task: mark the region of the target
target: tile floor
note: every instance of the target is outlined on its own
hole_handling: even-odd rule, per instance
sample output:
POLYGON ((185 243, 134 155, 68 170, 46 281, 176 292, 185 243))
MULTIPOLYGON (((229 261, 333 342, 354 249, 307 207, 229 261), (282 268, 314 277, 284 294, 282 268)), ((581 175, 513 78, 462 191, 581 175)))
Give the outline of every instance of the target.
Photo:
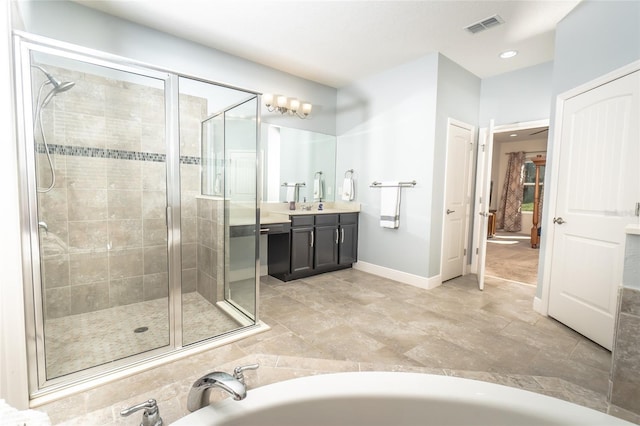
POLYGON ((354 270, 346 270, 285 283, 270 277, 264 279, 261 288, 261 319, 272 327, 272 331, 237 343, 248 353, 261 353, 412 366, 512 374, 548 376, 560 378, 600 394, 607 394, 611 353, 554 320, 535 313, 532 308, 535 287, 488 278, 483 292, 478 291, 474 275, 460 277, 432 290, 426 291, 354 270))
MULTIPOLYGON (((166 297, 149 301, 115 307, 108 309, 47 320, 45 324, 45 342, 47 374, 50 379, 165 346, 169 344, 168 302, 166 297), (144 326, 146 331, 137 333, 133 331, 144 326)), ((183 309, 184 341, 190 343, 198 341, 239 328, 239 324, 196 292, 183 294, 183 309)))
MULTIPOLYGON (((609 405, 606 398, 611 357, 609 352, 550 318, 541 316, 531 310, 535 287, 489 278, 483 293, 477 290, 473 274, 452 280, 437 288, 427 291, 355 270, 349 269, 285 283, 270 277, 263 277, 261 285, 261 319, 271 326, 271 330, 222 347, 204 352, 41 407, 57 423, 73 425, 96 424, 137 424, 138 418, 120 418, 118 414, 121 409, 151 398, 158 399, 166 423, 186 415, 186 396, 190 385, 200 376, 214 370, 227 371, 238 365, 259 361, 261 369, 247 374, 249 388, 299 376, 340 371, 363 371, 368 370, 409 371, 460 376, 504 384, 550 395, 639 422, 640 417, 609 405), (71 412, 68 407, 82 407, 71 412)), ((213 400, 227 397, 220 393, 212 395, 213 400)))

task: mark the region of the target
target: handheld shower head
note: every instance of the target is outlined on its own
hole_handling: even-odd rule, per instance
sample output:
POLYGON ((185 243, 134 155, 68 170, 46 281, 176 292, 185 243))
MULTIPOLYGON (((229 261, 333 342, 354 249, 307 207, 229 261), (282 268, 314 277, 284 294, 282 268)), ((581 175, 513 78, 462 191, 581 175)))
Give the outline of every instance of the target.
POLYGON ((51 83, 55 89, 56 88, 59 87, 62 83, 54 77, 48 72, 45 69, 38 65, 32 65, 30 66, 38 69, 46 76, 49 81, 50 85, 51 83))
POLYGON ((66 91, 72 88, 75 84, 75 82, 68 81, 62 82, 54 77, 42 67, 38 65, 31 65, 31 66, 40 70, 48 79, 48 83, 52 85, 54 88, 50 91, 42 102, 41 107, 44 108, 51 100, 54 97, 59 93, 66 91))
POLYGON ((75 84, 75 82, 58 82, 58 85, 53 88, 47 95, 42 102, 42 108, 44 108, 57 94, 71 89, 75 84))

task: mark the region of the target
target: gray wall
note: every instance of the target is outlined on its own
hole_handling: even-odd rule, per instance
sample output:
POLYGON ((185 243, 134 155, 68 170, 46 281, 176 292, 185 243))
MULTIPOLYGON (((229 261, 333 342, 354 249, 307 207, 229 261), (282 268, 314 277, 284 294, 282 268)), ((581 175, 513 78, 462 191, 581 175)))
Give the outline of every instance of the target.
POLYGON ((440 273, 442 236, 443 226, 444 198, 445 165, 448 124, 448 118, 452 118, 466 123, 477 127, 479 110, 481 82, 479 78, 443 55, 439 55, 438 70, 438 86, 436 114, 436 133, 434 151, 435 164, 432 182, 431 233, 429 263, 429 276, 432 277, 440 273))
MULTIPOLYGON (((552 98, 555 102, 557 95, 630 63, 640 58, 640 1, 584 1, 559 23, 556 29, 555 53, 552 84, 552 98)), ((554 159, 552 155, 554 139, 555 103, 552 102, 547 164, 546 170, 551 171, 554 159)), ((539 280, 536 296, 542 297, 542 269, 546 254, 543 241, 540 256, 539 280)), ((543 225, 553 213, 543 207, 543 225)))
POLYGON ((311 119, 306 120, 267 113, 263 115, 263 121, 281 125, 335 135, 335 119, 336 89, 269 68, 234 56, 102 13, 69 1, 20 1, 20 7, 26 31, 33 33, 126 57, 183 73, 259 92, 279 93, 309 101, 314 105, 311 119))
POLYGON ((440 273, 444 166, 443 162, 446 148, 447 119, 451 117, 475 126, 477 122, 480 91, 480 79, 440 54, 433 54, 367 78, 338 91, 338 115, 337 120, 338 142, 336 175, 341 177, 346 169, 355 169, 357 201, 361 202, 359 260, 392 269, 426 278, 434 277, 440 273), (415 180, 417 186, 401 190, 400 228, 395 230, 381 228, 379 224, 380 190, 368 187, 372 181, 399 180, 415 180))
POLYGON ((496 125, 508 124, 545 119, 549 118, 551 98, 553 62, 548 62, 483 79, 481 83, 480 108, 480 115, 479 119, 480 127, 488 127, 490 119, 494 119, 496 125))
POLYGON ((552 90, 554 96, 632 62, 640 58, 640 1, 587 1, 582 2, 566 17, 558 25, 556 29, 555 51, 552 90))
POLYGON ((358 260, 424 277, 429 277, 428 263, 430 246, 430 217, 432 198, 432 178, 433 174, 438 61, 438 54, 431 54, 419 59, 363 79, 338 91, 337 142, 337 159, 336 174, 341 177, 346 169, 353 169, 356 182, 356 201, 361 202, 358 260), (414 180, 418 181, 416 187, 403 189, 401 195, 400 227, 396 229, 384 229, 379 226, 380 200, 380 189, 369 188, 370 182, 390 180, 414 180))

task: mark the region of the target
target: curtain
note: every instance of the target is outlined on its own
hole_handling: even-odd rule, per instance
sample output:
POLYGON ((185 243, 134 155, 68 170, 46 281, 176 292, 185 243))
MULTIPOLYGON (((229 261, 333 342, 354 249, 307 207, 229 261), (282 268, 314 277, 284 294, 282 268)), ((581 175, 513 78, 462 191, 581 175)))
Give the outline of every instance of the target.
POLYGON ((521 205, 523 197, 524 183, 523 168, 525 160, 525 152, 522 151, 510 153, 500 202, 497 213, 497 228, 512 232, 521 231, 522 227, 521 212, 521 205))

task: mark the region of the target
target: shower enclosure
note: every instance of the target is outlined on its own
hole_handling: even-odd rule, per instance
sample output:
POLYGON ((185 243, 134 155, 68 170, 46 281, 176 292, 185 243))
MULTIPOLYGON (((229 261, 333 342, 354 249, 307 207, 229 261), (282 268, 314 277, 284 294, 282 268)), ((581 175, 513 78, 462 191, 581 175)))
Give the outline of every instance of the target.
POLYGON ((16 38, 16 65, 22 181, 22 204, 25 265, 28 333, 32 396, 212 341, 221 336, 243 332, 257 325, 258 208, 257 169, 259 103, 257 94, 94 51, 79 48, 20 33, 16 38))

